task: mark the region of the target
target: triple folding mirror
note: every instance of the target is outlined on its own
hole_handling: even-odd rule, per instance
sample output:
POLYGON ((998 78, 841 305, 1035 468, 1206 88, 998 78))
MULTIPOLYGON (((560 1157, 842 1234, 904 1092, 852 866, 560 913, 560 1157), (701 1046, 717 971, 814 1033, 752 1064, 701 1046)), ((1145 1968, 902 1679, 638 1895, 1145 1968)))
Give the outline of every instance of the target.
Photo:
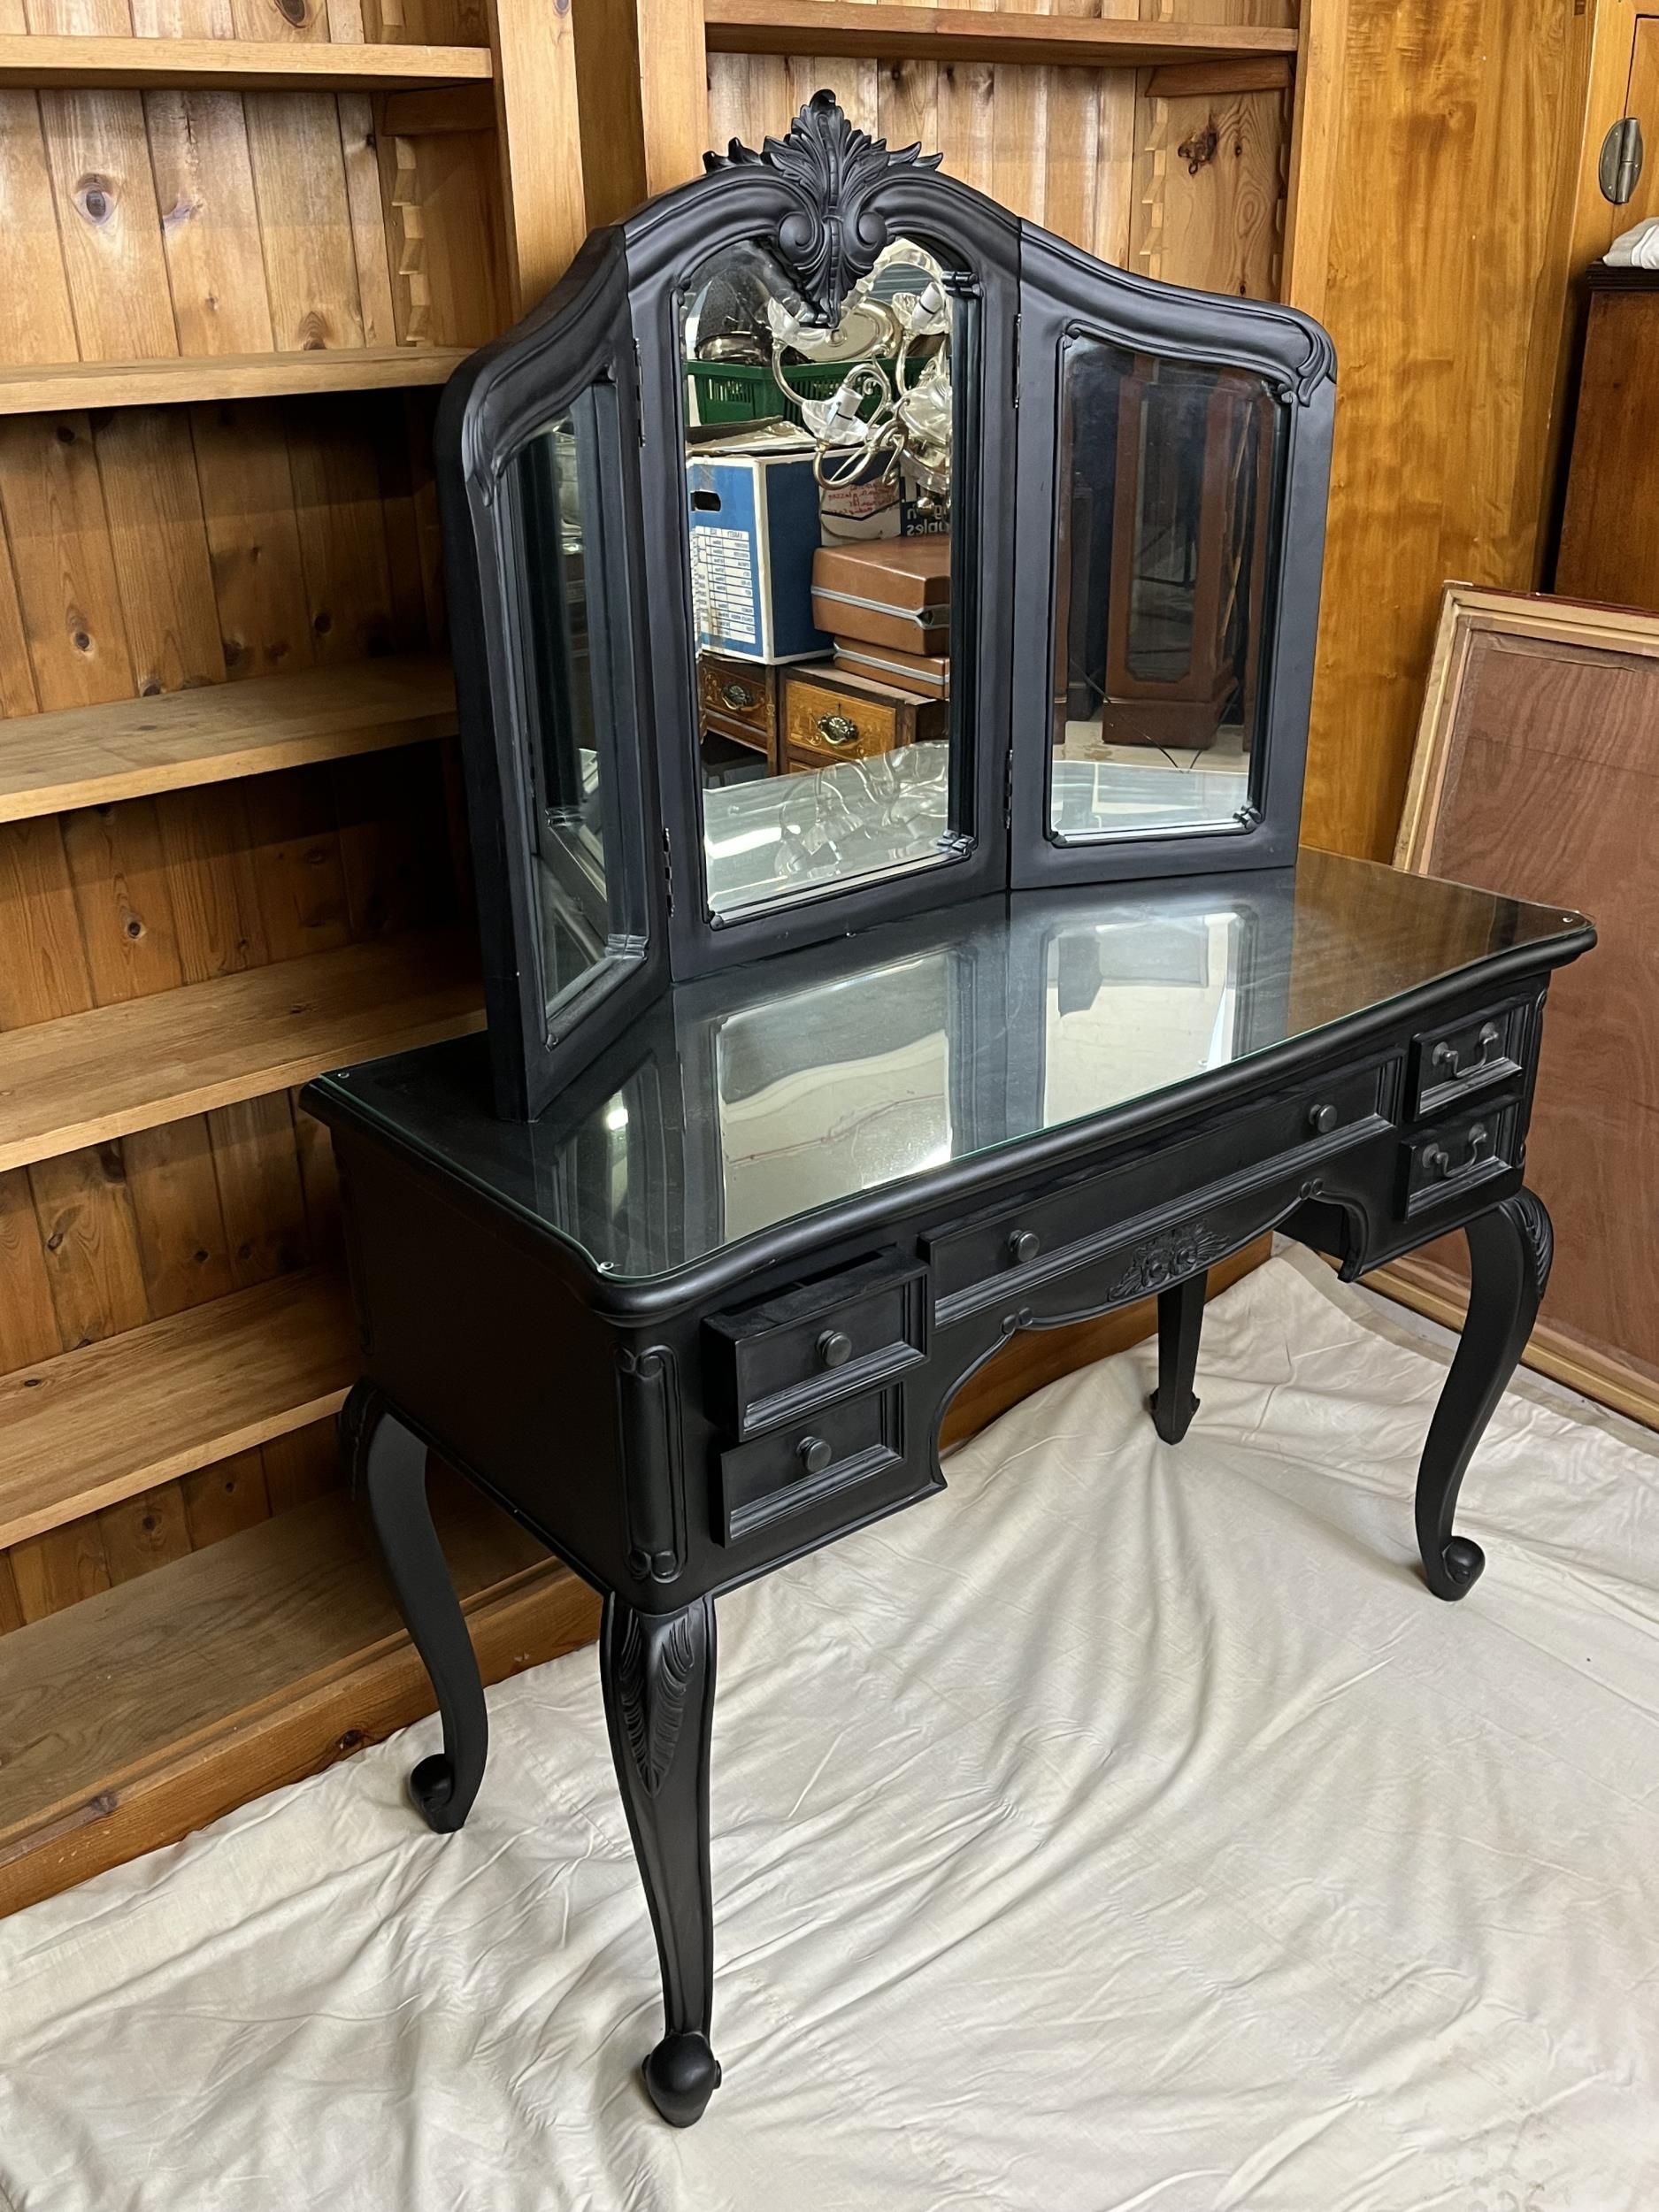
POLYGON ((710 157, 710 174, 595 238, 542 310, 462 370, 447 396, 440 430, 457 657, 502 1110, 530 1114, 663 983, 995 889, 1286 864, 1294 855, 1330 435, 1331 350, 1318 327, 1280 308, 1181 292, 1112 272, 937 173, 936 159, 871 140, 819 93, 782 140, 710 157))

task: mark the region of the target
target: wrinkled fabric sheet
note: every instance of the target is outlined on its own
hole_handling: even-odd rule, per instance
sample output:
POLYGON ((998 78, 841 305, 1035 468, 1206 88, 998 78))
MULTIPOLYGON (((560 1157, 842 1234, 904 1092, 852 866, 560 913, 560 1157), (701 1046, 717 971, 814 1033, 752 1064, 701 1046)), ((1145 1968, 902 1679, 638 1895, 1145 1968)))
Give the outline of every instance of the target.
POLYGON ((1445 1357, 1302 1257, 1276 1259, 1210 1310, 1190 1439, 1164 1448, 1145 1415, 1149 1345, 1041 1391, 951 1459, 949 1492, 722 1601, 712 1799, 718 1972, 714 2039, 726 2081, 695 2131, 670 2131, 644 2102, 637 2063, 661 2031, 656 1956, 611 1775, 593 1653, 580 1653, 495 1691, 490 1772, 463 1835, 428 1835, 402 1798, 403 1773, 437 1739, 432 1724, 251 1806, 180 1845, 0 1924, 0 2201, 23 2212, 1651 2212, 1659 2202, 1659 1485, 1640 1434, 1526 1379, 1503 1403, 1469 1477, 1460 1525, 1487 1548, 1488 1572, 1467 1603, 1437 1603, 1414 1571, 1410 1486, 1445 1357))

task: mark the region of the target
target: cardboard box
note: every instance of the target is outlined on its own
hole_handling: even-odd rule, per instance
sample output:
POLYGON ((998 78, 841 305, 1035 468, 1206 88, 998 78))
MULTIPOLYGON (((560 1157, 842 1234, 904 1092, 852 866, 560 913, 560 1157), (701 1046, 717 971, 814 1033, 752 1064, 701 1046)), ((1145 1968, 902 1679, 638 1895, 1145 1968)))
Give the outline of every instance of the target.
POLYGON ((779 450, 697 451, 687 456, 687 471, 693 604, 699 649, 768 664, 823 655, 831 640, 814 623, 811 604, 812 562, 820 541, 818 499, 810 453, 794 442, 779 450))

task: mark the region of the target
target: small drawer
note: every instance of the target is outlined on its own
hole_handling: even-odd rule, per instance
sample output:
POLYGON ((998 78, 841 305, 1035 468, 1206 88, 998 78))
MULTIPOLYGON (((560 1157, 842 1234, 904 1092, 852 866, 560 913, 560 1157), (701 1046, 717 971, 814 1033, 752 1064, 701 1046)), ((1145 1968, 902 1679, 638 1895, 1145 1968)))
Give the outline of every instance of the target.
POLYGON ((1169 1144, 1146 1156, 926 1237, 936 1320, 943 1325, 979 1307, 1092 1263, 1136 1224, 1173 1203, 1240 1194, 1257 1179, 1323 1157, 1387 1130, 1398 1091, 1398 1058, 1336 1076, 1240 1110, 1223 1124, 1169 1144))
POLYGON ((705 1394, 711 1416, 726 1433, 741 1440, 904 1371, 926 1356, 926 1271, 890 1252, 826 1277, 793 1286, 753 1307, 710 1317, 704 1324, 705 1394))
POLYGON ((1408 1218, 1513 1168, 1519 1108, 1513 1102, 1497 1104, 1493 1110, 1469 1113, 1422 1136, 1402 1148, 1403 1201, 1408 1218))
POLYGON ((1415 1120, 1456 1105, 1476 1090, 1519 1076, 1525 1062, 1528 1006, 1524 1002, 1472 1016, 1414 1038, 1408 1096, 1408 1117, 1415 1120))
POLYGON ((860 758, 890 751, 924 738, 944 737, 949 730, 949 705, 943 701, 920 699, 861 679, 839 677, 826 672, 790 672, 784 678, 782 710, 784 736, 790 764, 825 765, 838 759, 860 758))
POLYGON ((739 738, 769 749, 776 718, 776 676, 773 669, 705 653, 698 660, 699 704, 705 718, 739 738))
POLYGON ((715 1536, 724 1545, 741 1542, 783 1519, 806 1512, 842 1494, 857 1491, 902 1466, 903 1458, 902 1392, 896 1387, 844 1400, 770 1435, 728 1449, 719 1455, 715 1536))

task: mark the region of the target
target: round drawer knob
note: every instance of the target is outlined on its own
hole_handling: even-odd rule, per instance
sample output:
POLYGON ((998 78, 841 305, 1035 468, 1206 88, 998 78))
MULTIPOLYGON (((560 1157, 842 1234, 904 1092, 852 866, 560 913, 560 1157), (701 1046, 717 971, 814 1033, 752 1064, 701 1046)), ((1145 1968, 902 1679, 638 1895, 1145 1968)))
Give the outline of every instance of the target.
POLYGON ((840 1330, 826 1330, 818 1338, 817 1349, 822 1366, 835 1370, 845 1364, 851 1356, 853 1345, 849 1335, 840 1330))
POLYGON ((1317 1134, 1330 1133, 1336 1126, 1339 1118, 1338 1109, 1333 1103, 1315 1104, 1310 1110, 1308 1119, 1310 1128, 1317 1134))
POLYGON ((1037 1257, 1041 1249, 1041 1241, 1036 1233, 1030 1230, 1012 1232, 1008 1241, 1008 1249, 1010 1259, 1016 1264, 1028 1264, 1037 1257))
POLYGON ((829 1467, 833 1455, 832 1446, 826 1439, 809 1435, 802 1439, 796 1448, 796 1454, 807 1475, 819 1475, 829 1467))

